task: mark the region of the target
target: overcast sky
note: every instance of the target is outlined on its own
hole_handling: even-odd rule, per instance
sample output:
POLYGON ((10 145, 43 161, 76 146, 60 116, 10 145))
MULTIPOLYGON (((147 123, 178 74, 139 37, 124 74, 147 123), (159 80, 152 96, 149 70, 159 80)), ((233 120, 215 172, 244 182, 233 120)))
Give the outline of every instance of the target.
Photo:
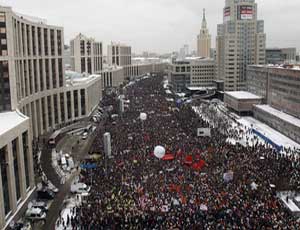
MULTIPOLYGON (((196 49, 196 37, 200 29, 202 17, 202 9, 206 7, 208 25, 210 33, 212 34, 213 46, 215 45, 215 40, 217 24, 222 23, 223 18, 222 14, 225 0, 0 0, 0 3, 7 5, 12 6, 14 11, 32 16, 45 18, 49 24, 59 25, 64 27, 65 37, 65 43, 68 44, 70 39, 80 32, 104 42, 105 47, 111 41, 118 41, 129 44, 133 47, 133 52, 151 51, 161 53, 176 51, 184 44, 188 44, 191 50, 196 49)), ((300 0, 255 0, 258 4, 258 11, 259 19, 265 20, 265 31, 267 35, 267 47, 296 47, 300 50, 300 0)))

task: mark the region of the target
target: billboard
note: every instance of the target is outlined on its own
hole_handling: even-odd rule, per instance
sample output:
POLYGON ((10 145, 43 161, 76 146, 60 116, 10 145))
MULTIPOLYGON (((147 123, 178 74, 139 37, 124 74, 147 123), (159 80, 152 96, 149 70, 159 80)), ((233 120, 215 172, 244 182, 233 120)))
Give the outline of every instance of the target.
POLYGON ((238 6, 237 13, 238 11, 237 17, 238 15, 238 20, 249 20, 253 19, 254 11, 253 6, 251 5, 240 5, 242 6, 238 6))
POLYGON ((225 9, 224 7, 224 22, 226 22, 230 20, 231 10, 230 12, 230 7, 226 7, 225 9))

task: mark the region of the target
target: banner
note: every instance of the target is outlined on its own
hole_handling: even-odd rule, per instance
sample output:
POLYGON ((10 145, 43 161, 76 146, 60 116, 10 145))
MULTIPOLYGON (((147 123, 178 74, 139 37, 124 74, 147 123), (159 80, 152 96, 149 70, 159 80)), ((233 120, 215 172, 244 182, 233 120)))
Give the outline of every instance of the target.
POLYGON ((197 131, 197 136, 200 137, 208 137, 206 136, 211 137, 211 129, 209 128, 198 128, 197 131))

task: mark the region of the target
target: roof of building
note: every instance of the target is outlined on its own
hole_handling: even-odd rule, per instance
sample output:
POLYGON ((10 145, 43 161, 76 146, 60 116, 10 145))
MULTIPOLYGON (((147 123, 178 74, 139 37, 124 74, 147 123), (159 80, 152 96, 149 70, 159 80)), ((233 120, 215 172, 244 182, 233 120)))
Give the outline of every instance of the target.
POLYGON ((253 67, 268 68, 276 69, 287 70, 295 70, 300 71, 300 66, 299 64, 291 65, 287 64, 279 65, 267 64, 269 65, 250 65, 251 68, 251 66, 253 67))
POLYGON ((274 108, 268 105, 255 105, 255 107, 256 107, 279 118, 300 128, 300 119, 299 119, 296 117, 290 115, 274 108))
POLYGON ((15 127, 19 125, 28 119, 28 117, 27 117, 20 112, 18 111, 12 111, 8 112, 4 112, 0 113, 0 136, 4 134, 15 127))
POLYGON ((189 89, 187 90, 194 91, 201 91, 210 90, 214 90, 217 88, 215 87, 202 87, 190 86, 185 88, 189 89))
POLYGON ((250 99, 262 99, 262 97, 256 95, 246 91, 228 91, 224 93, 226 94, 240 100, 245 99, 243 100, 250 99))
POLYGON ((101 77, 101 75, 95 74, 90 75, 86 74, 83 74, 76 72, 68 70, 65 72, 67 87, 71 86, 75 86, 83 84, 87 84, 96 79, 100 77, 101 77))

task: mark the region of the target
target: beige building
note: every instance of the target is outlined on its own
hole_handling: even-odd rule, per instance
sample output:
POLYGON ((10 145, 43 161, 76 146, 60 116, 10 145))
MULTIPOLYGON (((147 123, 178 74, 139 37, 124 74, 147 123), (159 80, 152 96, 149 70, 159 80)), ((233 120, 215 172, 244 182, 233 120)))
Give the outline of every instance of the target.
POLYGON ((87 117, 98 104, 101 97, 101 75, 83 76, 77 79, 65 79, 63 54, 64 40, 63 28, 49 25, 43 20, 18 14, 12 11, 10 7, 0 7, 0 95, 0 197, 0 229, 4 228, 16 215, 34 190, 34 183, 32 151, 32 140, 69 122, 87 117))
POLYGON ((119 66, 105 66, 101 74, 102 78, 102 83, 103 89, 111 87, 118 87, 123 84, 125 79, 123 78, 125 77, 124 72, 124 68, 119 66))
POLYGON ((103 61, 103 52, 102 43, 100 42, 96 42, 95 39, 86 37, 82 34, 78 34, 70 43, 71 61, 71 69, 76 72, 83 73, 93 74, 98 73, 102 71, 103 61))
POLYGON ((197 55, 200 57, 204 57, 208 58, 212 55, 210 55, 211 43, 211 36, 207 27, 207 23, 205 13, 205 9, 203 9, 203 15, 202 24, 201 28, 200 33, 197 37, 197 55))
POLYGON ((257 20, 257 5, 254 0, 226 0, 225 2, 223 24, 218 25, 216 44, 217 78, 224 81, 224 86, 226 91, 244 90, 246 87, 246 74, 247 66, 253 64, 265 64, 265 58, 266 36, 264 32, 264 21, 260 20, 257 20))
POLYGON ((5 228, 32 194, 35 188, 32 150, 29 118, 25 116, 17 110, 10 112, 4 112, 0 113, 0 227, 1 229, 5 228))
POLYGON ((205 89, 211 88, 214 86, 213 81, 215 78, 215 61, 211 59, 207 58, 187 58, 184 60, 179 60, 172 63, 170 67, 169 76, 170 83, 173 85, 175 91, 184 91, 188 87, 195 87, 205 89))
POLYGON ((120 43, 111 42, 111 43, 112 44, 108 45, 107 56, 107 63, 110 65, 124 66, 131 65, 131 47, 120 43))

